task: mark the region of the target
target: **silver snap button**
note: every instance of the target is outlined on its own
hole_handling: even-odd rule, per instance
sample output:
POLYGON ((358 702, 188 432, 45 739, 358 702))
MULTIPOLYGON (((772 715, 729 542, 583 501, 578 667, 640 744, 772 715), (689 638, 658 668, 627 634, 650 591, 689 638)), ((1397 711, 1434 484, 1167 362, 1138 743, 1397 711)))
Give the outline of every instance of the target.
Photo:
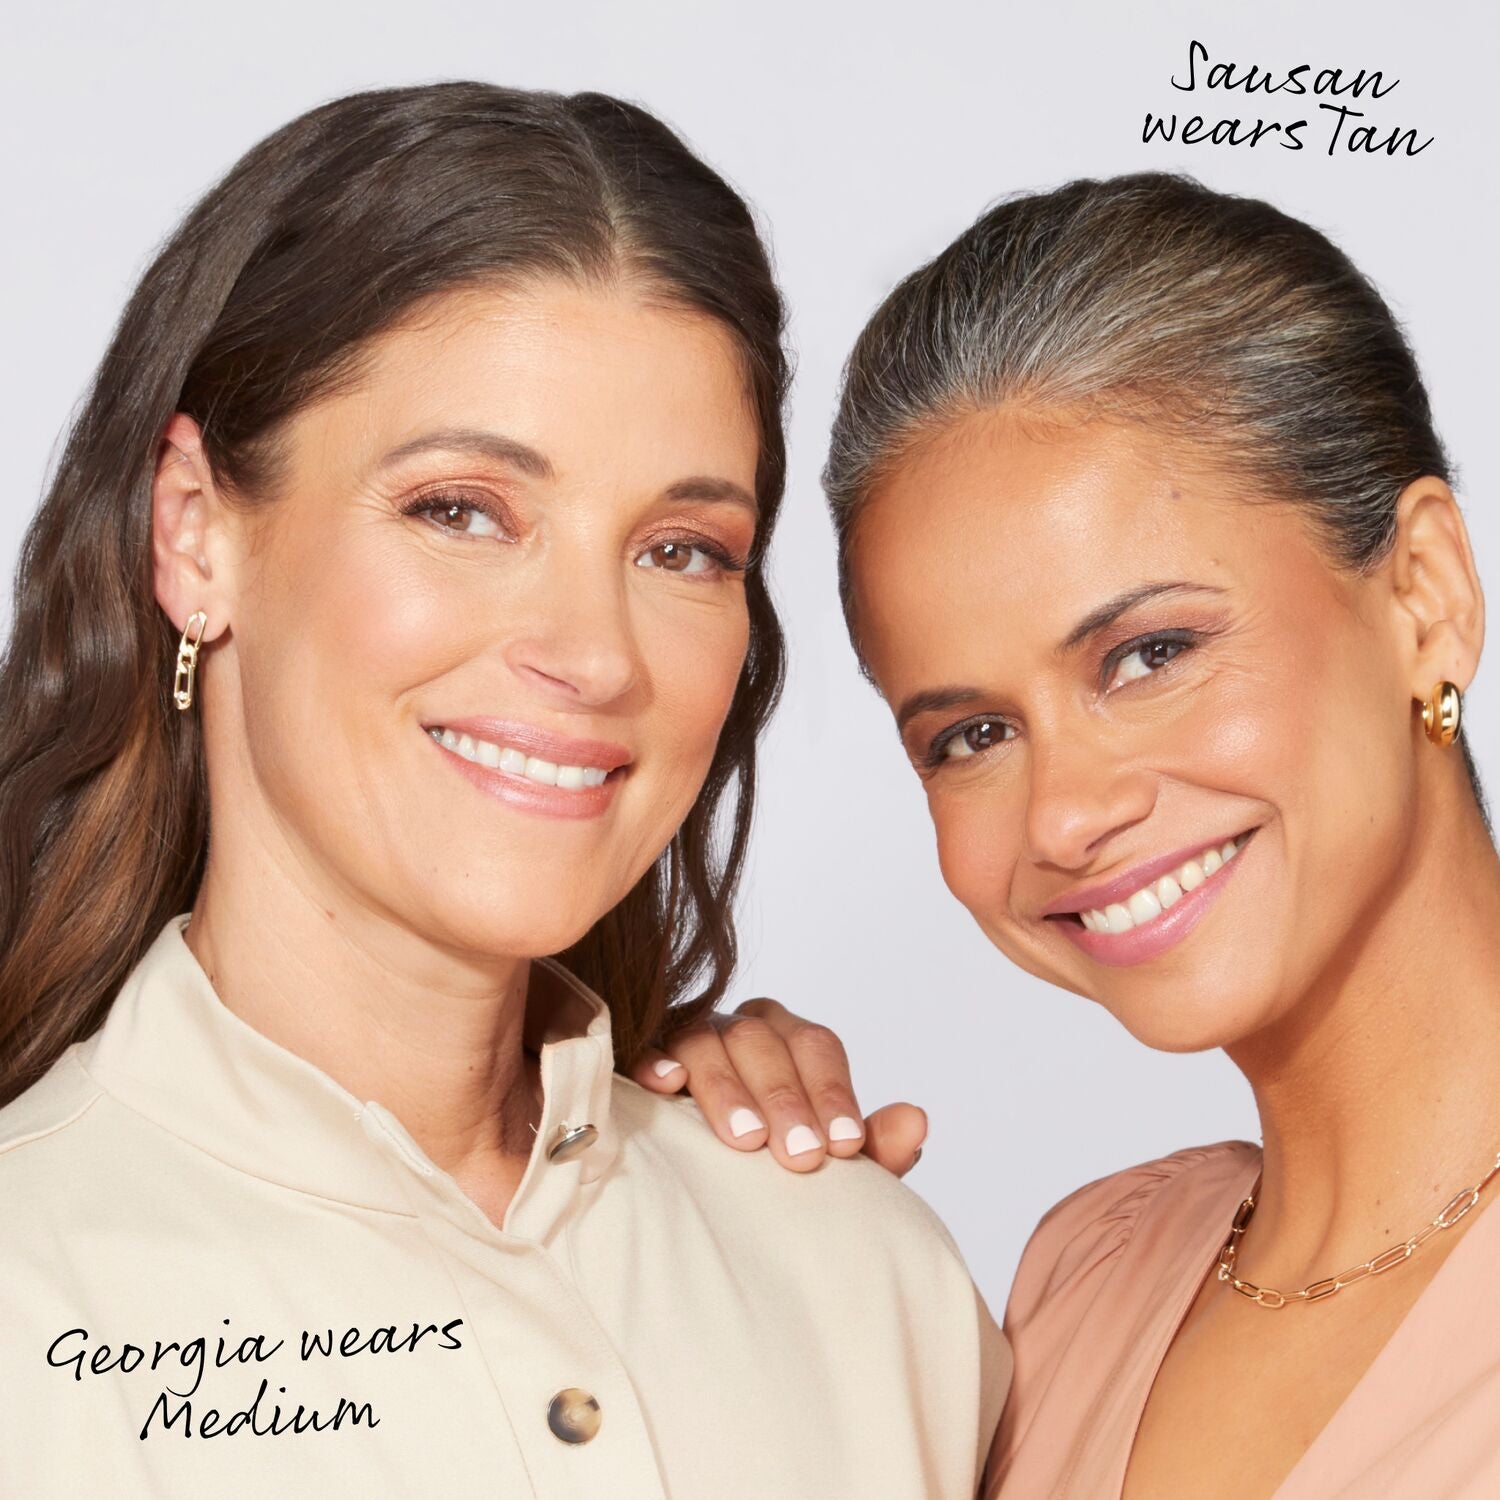
POLYGON ((548 1422, 550 1429, 557 1438, 567 1443, 581 1443, 589 1441, 598 1433, 602 1420, 602 1415, 598 1401, 591 1393, 580 1388, 564 1388, 553 1397, 548 1408, 548 1422))
POLYGON ((574 1158, 590 1147, 598 1137, 598 1131, 592 1123, 585 1123, 577 1126, 562 1125, 559 1129, 556 1138, 548 1149, 549 1161, 564 1162, 574 1158))

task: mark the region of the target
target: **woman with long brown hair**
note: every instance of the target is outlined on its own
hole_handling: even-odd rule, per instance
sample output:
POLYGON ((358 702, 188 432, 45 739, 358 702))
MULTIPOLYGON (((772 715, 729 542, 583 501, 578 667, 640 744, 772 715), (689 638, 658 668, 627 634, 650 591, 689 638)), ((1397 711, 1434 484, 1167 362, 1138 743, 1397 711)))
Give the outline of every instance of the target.
POLYGON ((622 1077, 651 1037, 700 1019, 722 993, 735 955, 730 911, 752 812, 756 738, 780 685, 783 646, 762 571, 784 481, 782 305, 747 206, 658 120, 620 100, 451 83, 361 93, 314 108, 259 143, 190 211, 133 293, 22 548, 0 688, 0 1196, 4 1490, 19 1495, 425 1494, 531 1496, 971 1496, 1008 1377, 1007 1350, 936 1216, 867 1161, 805 1171, 860 1142, 745 1129, 781 1159, 724 1154, 690 1102, 662 1099, 622 1077))

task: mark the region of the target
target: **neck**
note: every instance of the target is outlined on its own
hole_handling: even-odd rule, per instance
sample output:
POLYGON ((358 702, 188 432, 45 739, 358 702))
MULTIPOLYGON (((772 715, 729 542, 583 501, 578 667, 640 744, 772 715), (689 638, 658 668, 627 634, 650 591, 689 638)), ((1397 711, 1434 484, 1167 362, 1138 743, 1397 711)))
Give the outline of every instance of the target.
POLYGON ((1364 1261, 1421 1229, 1455 1193, 1480 1181, 1500 1150, 1500 856, 1465 799, 1446 798, 1451 814, 1422 817, 1395 887, 1383 891, 1380 910, 1364 914, 1330 969, 1282 1020, 1227 1051, 1251 1084, 1259 1108, 1265 1151, 1255 1215, 1255 1279, 1313 1280, 1364 1261))
POLYGON ((524 1049, 523 1033, 530 963, 438 944, 431 936, 332 890, 311 891, 279 877, 274 862, 264 859, 235 867, 222 847, 210 859, 185 938, 224 1004, 254 1029, 317 1067, 362 1101, 376 1100, 392 1111, 434 1164, 492 1203, 516 1188, 528 1160, 542 1109, 537 1060, 524 1049))

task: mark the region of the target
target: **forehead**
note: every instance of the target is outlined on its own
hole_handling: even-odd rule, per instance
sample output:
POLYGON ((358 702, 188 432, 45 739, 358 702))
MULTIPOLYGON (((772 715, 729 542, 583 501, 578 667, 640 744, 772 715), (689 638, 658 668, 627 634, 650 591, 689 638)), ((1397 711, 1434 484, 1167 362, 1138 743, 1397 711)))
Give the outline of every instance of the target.
POLYGON ((1054 646, 1088 610, 1121 591, 1148 582, 1184 579, 1217 586, 1254 581, 1278 550, 1267 545, 1271 531, 1316 566, 1307 533, 1288 507, 1247 504, 1243 483, 1199 452, 1139 425, 1102 421, 1045 424, 1000 410, 965 417, 908 456, 872 493, 858 519, 849 552, 859 640, 879 682, 895 667, 948 679, 961 676, 976 657, 993 663, 996 644, 1054 646))
POLYGON ((372 342, 356 385, 345 394, 303 413, 322 450, 355 453, 377 442, 384 447, 436 428, 486 428, 545 453, 560 472, 604 460, 618 470, 634 464, 665 468, 753 470, 759 435, 741 354, 732 334, 716 318, 656 301, 629 285, 594 288, 551 278, 513 288, 472 288, 440 294, 372 342))

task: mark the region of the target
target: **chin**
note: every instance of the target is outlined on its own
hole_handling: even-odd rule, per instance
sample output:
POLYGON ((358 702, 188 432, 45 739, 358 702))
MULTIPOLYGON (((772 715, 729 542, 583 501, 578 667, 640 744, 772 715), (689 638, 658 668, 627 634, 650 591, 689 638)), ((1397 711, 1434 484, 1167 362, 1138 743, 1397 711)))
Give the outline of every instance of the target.
POLYGON ((1191 987, 1198 998, 1184 999, 1181 991, 1163 992, 1155 998, 1135 996, 1119 1001, 1093 997, 1119 1021, 1134 1038, 1154 1050, 1171 1053, 1189 1053, 1231 1047, 1266 1027, 1275 1019, 1274 1007, 1263 994, 1239 993, 1206 983, 1191 987))
POLYGON ((421 899, 432 934, 456 948, 476 955, 520 959, 533 959, 560 953, 582 939, 614 904, 601 896, 596 906, 585 893, 556 883, 532 882, 523 889, 510 889, 496 883, 480 889, 470 886, 449 893, 428 889, 421 899))

